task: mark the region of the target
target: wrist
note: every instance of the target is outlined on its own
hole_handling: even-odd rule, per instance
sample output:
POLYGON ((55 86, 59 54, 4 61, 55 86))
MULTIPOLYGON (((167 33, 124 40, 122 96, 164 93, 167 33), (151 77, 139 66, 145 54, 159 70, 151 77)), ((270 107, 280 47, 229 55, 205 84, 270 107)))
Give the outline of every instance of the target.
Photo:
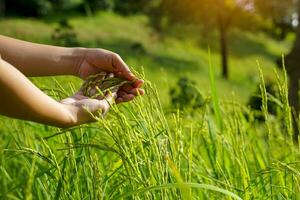
POLYGON ((65 119, 62 125, 62 126, 66 128, 68 127, 72 127, 77 125, 80 124, 78 120, 78 111, 77 107, 70 105, 65 105, 67 104, 60 103, 61 107, 62 105, 62 110, 65 117, 64 117, 65 119))
POLYGON ((80 68, 86 56, 87 49, 82 47, 78 47, 74 48, 71 48, 72 54, 74 57, 74 62, 73 67, 71 73, 71 75, 81 78, 80 75, 80 68))
POLYGON ((61 103, 62 107, 63 107, 66 118, 64 125, 64 127, 71 127, 95 121, 89 113, 81 107, 76 106, 67 104, 61 103))

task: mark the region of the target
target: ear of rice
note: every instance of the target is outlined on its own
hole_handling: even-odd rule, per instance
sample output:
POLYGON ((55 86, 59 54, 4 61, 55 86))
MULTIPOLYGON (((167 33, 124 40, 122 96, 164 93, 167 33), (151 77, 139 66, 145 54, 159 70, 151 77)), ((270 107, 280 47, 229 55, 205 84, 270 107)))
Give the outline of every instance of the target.
POLYGON ((109 92, 114 92, 119 89, 118 88, 127 83, 130 83, 130 81, 128 81, 122 78, 118 77, 105 77, 106 73, 102 73, 104 72, 97 74, 89 76, 84 83, 81 89, 83 91, 83 95, 87 96, 91 98, 95 98, 102 97, 109 92))

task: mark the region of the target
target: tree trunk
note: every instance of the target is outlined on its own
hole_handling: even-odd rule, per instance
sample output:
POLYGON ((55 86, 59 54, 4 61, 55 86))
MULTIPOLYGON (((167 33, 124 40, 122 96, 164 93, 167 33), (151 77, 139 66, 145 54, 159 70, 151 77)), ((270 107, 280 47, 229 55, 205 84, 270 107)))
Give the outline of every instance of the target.
POLYGON ((221 58, 222 70, 222 74, 223 78, 228 79, 229 75, 228 68, 228 55, 227 34, 228 27, 227 27, 225 22, 224 19, 224 15, 223 13, 219 13, 219 18, 218 22, 219 24, 220 44, 221 58))
POLYGON ((228 74, 228 58, 227 41, 227 33, 225 29, 221 29, 220 32, 220 39, 221 51, 222 67, 222 74, 223 78, 228 79, 229 75, 228 74))
MULTIPOLYGON (((300 25, 298 25, 296 35, 296 39, 294 43, 294 45, 290 53, 286 56, 286 60, 285 65, 286 63, 286 69, 290 79, 289 86, 289 102, 291 107, 294 112, 292 113, 293 117, 293 123, 294 133, 293 137, 294 143, 298 145, 299 143, 299 130, 298 126, 299 112, 299 97, 298 93, 299 89, 300 69, 300 58, 299 60, 300 54, 300 25)), ((298 3, 298 13, 299 18, 298 19, 300 23, 300 3, 298 3)))
POLYGON ((290 79, 289 86, 289 100, 290 105, 292 108, 292 120, 294 133, 293 138, 294 143, 297 145, 299 144, 299 139, 298 141, 299 133, 298 121, 299 117, 299 97, 298 93, 299 89, 299 77, 291 75, 289 75, 290 79))

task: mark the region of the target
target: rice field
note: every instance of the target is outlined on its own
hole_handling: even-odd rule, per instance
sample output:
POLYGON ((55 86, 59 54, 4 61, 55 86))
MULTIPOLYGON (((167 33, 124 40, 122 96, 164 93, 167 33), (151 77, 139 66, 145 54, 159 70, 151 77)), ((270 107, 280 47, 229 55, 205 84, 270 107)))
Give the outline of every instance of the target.
MULTIPOLYGON (((225 199, 300 200, 300 151, 299 146, 294 145, 292 139, 293 131, 291 119, 291 111, 288 103, 287 78, 284 73, 273 72, 276 56, 289 51, 292 41, 277 42, 263 34, 236 32, 231 39, 231 76, 229 82, 213 74, 219 74, 218 61, 218 52, 212 50, 212 55, 207 55, 206 48, 200 48, 198 42, 190 41, 188 37, 182 40, 166 34, 162 40, 148 25, 145 16, 125 17, 103 11, 92 18, 79 16, 69 20, 75 31, 81 45, 88 47, 102 47, 119 53, 131 67, 144 65, 145 87, 146 94, 129 103, 113 106, 107 116, 97 122, 67 129, 60 129, 25 121, 11 119, 0 116, 0 199, 16 200, 45 199, 79 200, 86 199, 96 200, 121 199, 186 199, 225 199), (179 110, 170 107, 168 93, 181 74, 196 81, 199 89, 206 94, 205 105, 200 108, 187 108, 179 110), (256 86, 257 80, 260 84, 260 96, 263 102, 260 113, 262 121, 256 119, 257 111, 251 109, 246 105, 249 95, 256 86), (276 96, 268 94, 265 85, 265 80, 271 77, 276 81, 276 96), (277 111, 277 116, 268 113, 268 102, 275 102, 277 111), (133 43, 141 45, 142 52, 136 52, 131 49, 133 43), (255 67, 255 59, 260 59, 263 69, 255 67), (121 26, 125 31, 117 31, 121 26)), ((0 20, 1 34, 35 42, 53 44, 51 35, 57 24, 55 20, 17 19, 0 20)), ((74 78, 66 77, 30 79, 49 95, 58 100, 65 98, 77 90, 81 82, 74 78)), ((172 31, 185 34, 186 31, 172 31)))
MULTIPOLYGON (((252 110, 237 101, 233 92, 230 99, 220 100, 212 67, 210 67, 210 81, 211 89, 209 101, 205 106, 192 112, 188 110, 165 109, 161 104, 160 96, 155 86, 148 80, 145 85, 146 95, 123 105, 113 106, 107 117, 95 123, 67 129, 61 129, 44 126, 37 127, 30 122, 4 119, 0 123, 0 199, 128 199, 273 199, 300 199, 300 149, 292 143, 292 133, 291 114, 288 101, 286 76, 273 75, 277 78, 278 96, 271 96, 266 92, 263 73, 259 71, 261 95, 263 101, 262 110, 264 122, 257 121, 252 110), (276 101, 279 115, 273 116, 267 112, 268 101, 276 101)), ((63 87, 57 86, 48 93, 59 100, 63 95, 63 87)), ((71 87, 64 92, 71 91, 71 87)))

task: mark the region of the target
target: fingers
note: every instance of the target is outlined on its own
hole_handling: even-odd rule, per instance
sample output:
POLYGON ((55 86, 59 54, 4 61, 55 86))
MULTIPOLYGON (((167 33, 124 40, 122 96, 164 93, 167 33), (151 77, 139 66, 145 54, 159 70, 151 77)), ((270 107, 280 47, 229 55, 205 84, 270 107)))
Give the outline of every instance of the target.
POLYGON ((123 84, 125 85, 121 86, 120 90, 124 90, 128 92, 133 89, 136 89, 142 87, 142 86, 144 83, 144 81, 142 80, 137 80, 133 83, 131 84, 127 83, 129 84, 123 84))
POLYGON ((135 97, 135 96, 131 94, 128 94, 124 95, 120 97, 119 96, 116 100, 116 103, 121 103, 130 101, 134 99, 135 97))
POLYGON ((144 80, 140 79, 137 79, 133 84, 134 87, 138 88, 142 87, 143 83, 144 85, 144 80))
POLYGON ((136 79, 135 75, 132 73, 127 65, 119 55, 115 53, 112 53, 112 66, 116 71, 117 72, 126 79, 130 81, 132 81, 136 79))
POLYGON ((112 73, 107 73, 105 77, 106 78, 110 78, 114 77, 114 74, 112 73))
POLYGON ((97 117, 106 115, 110 107, 114 100, 112 96, 108 97, 107 98, 107 99, 100 100, 94 99, 84 99, 73 103, 73 105, 79 108, 84 112, 90 113, 96 116, 97 117))
POLYGON ((114 103, 114 101, 117 97, 117 92, 113 92, 111 93, 112 92, 108 93, 105 97, 105 100, 110 104, 114 103))
MULTIPOLYGON (((85 59, 80 68, 81 69, 80 73, 82 77, 87 77, 88 75, 97 73, 100 69, 100 71, 111 72, 115 73, 129 81, 132 81, 137 80, 137 77, 133 74, 128 66, 120 56, 116 53, 107 50, 101 49, 87 49, 86 53, 85 54, 85 59)), ((138 84, 142 83, 139 81, 137 81, 137 85, 138 84)))
POLYGON ((139 88, 134 88, 128 91, 123 90, 119 90, 117 94, 116 103, 120 103, 127 102, 132 100, 137 96, 142 95, 146 92, 143 89, 139 88))
POLYGON ((110 100, 105 99, 107 100, 101 100, 101 104, 100 105, 99 110, 101 110, 102 116, 105 116, 107 113, 111 105, 112 100, 108 99, 110 100))
POLYGON ((89 97, 84 96, 82 92, 83 91, 80 91, 74 94, 74 95, 60 101, 61 103, 65 104, 69 104, 69 105, 73 104, 79 100, 87 99, 89 97))
MULTIPOLYGON (((135 78, 131 81, 134 83, 130 84, 134 87, 139 88, 143 86, 144 82, 144 80, 135 78)), ((122 73, 118 72, 117 74, 116 72, 116 76, 120 77, 124 77, 122 73)))
POLYGON ((144 89, 139 88, 135 88, 130 91, 128 92, 131 94, 135 95, 136 96, 140 95, 144 95, 145 93, 144 89))
POLYGON ((92 95, 94 95, 93 98, 99 102, 102 102, 97 105, 96 102, 93 102, 89 110, 92 112, 96 112, 96 110, 101 108, 103 114, 105 115, 109 108, 112 103, 116 103, 127 102, 133 100, 137 96, 142 95, 146 92, 141 88, 145 81, 136 78, 129 68, 119 55, 112 52, 107 51, 103 50, 101 51, 97 50, 98 53, 92 56, 91 56, 92 66, 100 69, 107 72, 100 79, 110 78, 114 76, 120 76, 132 82, 124 85, 122 87, 117 89, 117 91, 110 91, 113 92, 118 92, 113 94, 114 95, 109 94, 103 98, 103 95, 97 95, 97 88, 93 88, 88 92, 92 95), (102 54, 97 54, 100 52, 102 54))
POLYGON ((70 105, 76 102, 76 100, 71 97, 64 99, 60 101, 60 103, 68 105, 70 105))
POLYGON ((116 92, 108 94, 105 97, 105 99, 99 101, 98 108, 100 111, 101 109, 102 116, 105 116, 109 110, 109 109, 113 103, 114 103, 117 96, 116 92))
POLYGON ((140 88, 136 88, 129 84, 126 84, 120 88, 118 94, 119 96, 119 92, 123 92, 135 95, 135 96, 142 95, 145 93, 144 89, 140 88))
POLYGON ((97 112, 98 111, 104 109, 102 110, 107 109, 107 104, 106 106, 107 102, 106 101, 94 99, 85 99, 77 101, 72 105, 79 107, 79 108, 83 108, 87 111, 93 113, 97 112))

